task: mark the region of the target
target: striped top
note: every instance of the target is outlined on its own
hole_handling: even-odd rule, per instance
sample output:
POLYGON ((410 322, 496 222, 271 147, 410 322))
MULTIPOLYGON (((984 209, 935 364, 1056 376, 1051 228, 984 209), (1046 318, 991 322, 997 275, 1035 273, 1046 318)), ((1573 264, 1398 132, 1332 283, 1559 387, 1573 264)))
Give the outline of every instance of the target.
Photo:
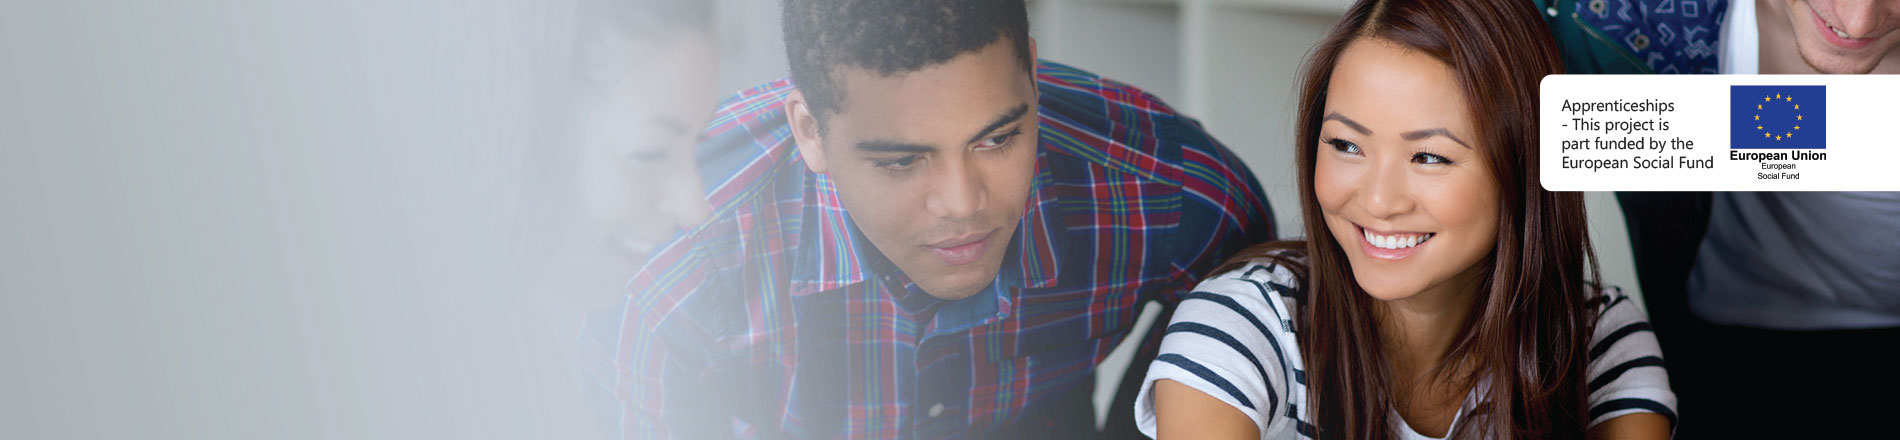
MULTIPOLYGON (((1233 406, 1252 419, 1264 439, 1313 438, 1314 430, 1307 407, 1307 376, 1298 343, 1297 310, 1302 306, 1303 292, 1292 271, 1261 258, 1249 266, 1218 275, 1199 284, 1178 306, 1156 359, 1152 363, 1136 402, 1135 413, 1140 430, 1153 437, 1156 425, 1152 396, 1153 383, 1163 378, 1187 385, 1233 406)), ((1659 348, 1643 311, 1618 288, 1602 290, 1597 325, 1590 344, 1590 360, 1586 368, 1590 426, 1623 415, 1641 412, 1660 413, 1674 422, 1676 398, 1670 389, 1659 348)), ((1478 402, 1474 391, 1454 419, 1453 429, 1478 402)), ((1395 416, 1397 433, 1403 438, 1428 438, 1415 432, 1395 416)))

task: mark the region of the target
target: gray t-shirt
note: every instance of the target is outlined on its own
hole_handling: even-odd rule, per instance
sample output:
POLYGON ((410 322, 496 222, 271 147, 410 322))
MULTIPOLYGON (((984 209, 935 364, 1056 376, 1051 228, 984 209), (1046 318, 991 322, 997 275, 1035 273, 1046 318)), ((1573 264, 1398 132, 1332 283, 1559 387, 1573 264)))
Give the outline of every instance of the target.
POLYGON ((1721 324, 1793 330, 1850 329, 1900 326, 1900 192, 1714 192, 1710 223, 1688 283, 1688 297, 1691 310, 1704 319, 1721 324))
MULTIPOLYGON (((1712 216, 1687 288, 1691 311, 1702 318, 1722 324, 1796 330, 1868 328, 1900 326, 1900 218, 1900 193, 1718 193, 1713 194, 1712 216)), ((1759 74, 1759 37, 1753 1, 1731 3, 1728 20, 1722 27, 1722 74, 1759 74)))

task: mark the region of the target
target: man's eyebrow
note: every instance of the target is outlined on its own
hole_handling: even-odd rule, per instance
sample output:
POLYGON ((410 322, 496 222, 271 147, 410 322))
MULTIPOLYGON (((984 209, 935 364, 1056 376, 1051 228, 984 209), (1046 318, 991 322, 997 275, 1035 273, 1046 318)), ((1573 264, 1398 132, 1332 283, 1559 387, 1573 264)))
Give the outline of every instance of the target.
POLYGON ((967 144, 976 142, 980 140, 990 133, 1013 121, 1014 121, 1026 115, 1029 109, 1029 105, 1024 103, 1000 114, 982 129, 974 134, 970 139, 965 142, 967 144))
POLYGON ((1342 115, 1337 112, 1331 112, 1322 119, 1322 122, 1329 120, 1338 121, 1346 125, 1356 131, 1364 135, 1373 135, 1372 131, 1353 120, 1342 115))
POLYGON ((1414 141, 1434 136, 1442 136, 1452 140, 1470 150, 1470 145, 1457 137, 1444 128, 1433 128, 1402 133, 1401 138, 1408 141, 1414 141))
POLYGON ((913 154, 930 153, 936 151, 936 148, 926 145, 904 142, 880 140, 861 141, 854 147, 861 152, 876 153, 909 153, 913 154))

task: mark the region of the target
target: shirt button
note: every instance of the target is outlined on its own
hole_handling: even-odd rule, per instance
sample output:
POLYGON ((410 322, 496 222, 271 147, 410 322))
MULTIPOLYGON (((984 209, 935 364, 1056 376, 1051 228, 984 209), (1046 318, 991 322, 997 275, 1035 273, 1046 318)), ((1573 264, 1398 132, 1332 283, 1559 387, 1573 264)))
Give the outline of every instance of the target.
POLYGON ((942 403, 938 403, 931 406, 928 411, 928 416, 933 418, 939 417, 943 413, 944 409, 944 405, 942 403))

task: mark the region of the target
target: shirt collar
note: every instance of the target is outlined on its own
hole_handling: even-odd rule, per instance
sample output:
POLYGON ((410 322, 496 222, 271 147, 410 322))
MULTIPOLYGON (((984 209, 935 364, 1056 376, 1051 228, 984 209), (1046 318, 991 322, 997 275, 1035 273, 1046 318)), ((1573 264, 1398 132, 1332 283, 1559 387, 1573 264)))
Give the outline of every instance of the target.
MULTIPOLYGON (((806 173, 802 222, 795 248, 789 252, 791 294, 796 297, 832 290, 862 282, 879 275, 874 269, 884 265, 896 269, 867 240, 863 239, 841 203, 834 183, 828 175, 809 172, 801 159, 789 164, 806 173)), ((1054 211, 1057 201, 1046 189, 1051 178, 1047 167, 1048 152, 1038 153, 1038 173, 1033 182, 1025 213, 1012 239, 1012 251, 999 274, 1003 281, 1026 288, 1046 288, 1056 284, 1058 263, 1055 247, 1056 220, 1054 211)), ((900 284, 891 289, 904 289, 900 284)))

